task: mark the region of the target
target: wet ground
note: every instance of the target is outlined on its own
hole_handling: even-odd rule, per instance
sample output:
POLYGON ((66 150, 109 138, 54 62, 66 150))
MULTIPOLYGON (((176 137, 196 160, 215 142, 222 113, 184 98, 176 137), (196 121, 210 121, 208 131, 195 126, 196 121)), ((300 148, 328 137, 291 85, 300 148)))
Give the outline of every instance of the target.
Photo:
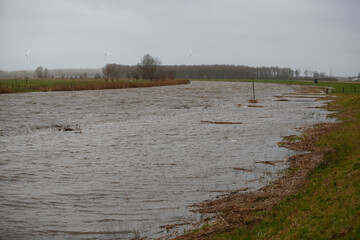
POLYGON ((256 84, 257 103, 247 103, 252 96, 252 83, 208 82, 193 82, 189 85, 154 88, 68 92, 55 92, 0 95, 0 236, 5 239, 121 239, 139 236, 160 236, 164 231, 161 226, 172 223, 187 222, 202 216, 194 216, 187 211, 188 205, 239 189, 256 190, 277 176, 285 166, 285 159, 295 152, 276 146, 283 136, 299 134, 298 128, 331 120, 326 117, 328 112, 317 107, 325 104, 310 94, 306 98, 290 94, 283 101, 279 101, 281 94, 294 92, 299 87, 271 84, 256 84))

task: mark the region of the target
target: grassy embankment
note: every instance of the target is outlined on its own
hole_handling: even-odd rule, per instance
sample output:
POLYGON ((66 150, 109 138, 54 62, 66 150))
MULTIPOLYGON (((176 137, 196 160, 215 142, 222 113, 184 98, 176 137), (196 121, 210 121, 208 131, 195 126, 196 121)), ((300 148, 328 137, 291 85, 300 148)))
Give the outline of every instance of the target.
MULTIPOLYGON (((330 86, 334 88, 336 99, 328 105, 328 109, 338 111, 332 115, 341 120, 342 124, 337 124, 335 128, 315 141, 315 148, 332 149, 325 156, 321 165, 315 169, 297 191, 284 198, 280 203, 269 209, 263 210, 256 210, 247 216, 250 220, 242 221, 243 226, 235 228, 231 231, 215 235, 211 233, 206 239, 307 239, 360 239, 360 93, 347 93, 359 84, 334 83, 328 84, 323 82, 323 86, 330 86), (341 92, 345 89, 345 95, 341 92)), ((291 176, 297 169, 289 169, 287 174, 291 176)), ((305 135, 303 144, 307 144, 305 135)), ((315 128, 321 128, 321 124, 315 128)), ((208 226, 204 226, 205 231, 208 226)))
POLYGON ((344 121, 340 128, 320 138, 317 144, 323 147, 330 148, 335 150, 325 156, 325 163, 315 170, 299 192, 291 195, 271 210, 259 211, 256 213, 260 218, 259 222, 248 228, 237 228, 231 232, 220 235, 215 239, 333 239, 337 238, 346 239, 360 239, 360 118, 360 94, 342 94, 337 96, 336 100, 330 104, 330 108, 338 111, 334 116, 344 121))
POLYGON ((174 80, 156 81, 138 80, 131 82, 127 80, 123 79, 111 81, 111 80, 106 81, 102 79, 27 79, 29 80, 21 79, 7 79, 3 80, 0 80, 0 93, 32 92, 47 91, 71 91, 88 90, 111 89, 128 88, 149 87, 166 86, 170 85, 187 84, 189 83, 189 80, 174 80))

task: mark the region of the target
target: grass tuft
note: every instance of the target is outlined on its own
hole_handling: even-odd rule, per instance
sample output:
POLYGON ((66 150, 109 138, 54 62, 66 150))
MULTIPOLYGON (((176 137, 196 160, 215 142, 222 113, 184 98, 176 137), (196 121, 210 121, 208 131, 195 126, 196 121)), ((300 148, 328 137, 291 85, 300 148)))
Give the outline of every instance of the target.
POLYGON ((258 100, 256 99, 250 99, 249 98, 248 103, 258 103, 258 100))

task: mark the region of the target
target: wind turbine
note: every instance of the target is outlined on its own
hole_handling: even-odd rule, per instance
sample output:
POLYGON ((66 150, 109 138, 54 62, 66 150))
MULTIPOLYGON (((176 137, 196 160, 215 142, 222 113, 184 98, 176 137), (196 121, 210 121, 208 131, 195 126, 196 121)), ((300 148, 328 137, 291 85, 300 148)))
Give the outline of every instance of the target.
POLYGON ((25 54, 24 52, 25 58, 25 71, 27 71, 28 63, 28 58, 30 53, 32 49, 29 49, 25 54))
POLYGON ((188 57, 189 59, 190 65, 192 65, 192 57, 195 56, 200 56, 198 55, 193 53, 190 47, 189 49, 188 57))
POLYGON ((29 49, 25 54, 24 52, 25 58, 25 77, 27 77, 27 73, 28 63, 28 58, 30 53, 32 49, 29 49))
POLYGON ((104 53, 104 61, 103 66, 105 66, 106 62, 107 55, 108 56, 110 56, 114 54, 109 52, 108 53, 104 53))

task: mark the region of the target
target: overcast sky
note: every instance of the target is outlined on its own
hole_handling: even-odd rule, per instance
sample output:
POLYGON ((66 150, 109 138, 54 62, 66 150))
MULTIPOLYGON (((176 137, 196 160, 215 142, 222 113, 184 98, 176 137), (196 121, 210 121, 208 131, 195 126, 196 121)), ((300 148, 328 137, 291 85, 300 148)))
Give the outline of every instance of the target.
POLYGON ((274 66, 314 70, 328 74, 332 71, 333 75, 341 76, 356 75, 360 72, 360 0, 142 0, 0 0, 0 70, 21 70, 25 68, 24 53, 32 48, 29 58, 29 69, 34 69, 40 65, 50 69, 59 68, 97 68, 103 65, 105 51, 115 54, 108 56, 106 62, 131 65, 136 64, 145 53, 161 59, 164 65, 172 65, 189 64, 189 47, 194 53, 192 64, 227 64, 257 66, 274 66))

